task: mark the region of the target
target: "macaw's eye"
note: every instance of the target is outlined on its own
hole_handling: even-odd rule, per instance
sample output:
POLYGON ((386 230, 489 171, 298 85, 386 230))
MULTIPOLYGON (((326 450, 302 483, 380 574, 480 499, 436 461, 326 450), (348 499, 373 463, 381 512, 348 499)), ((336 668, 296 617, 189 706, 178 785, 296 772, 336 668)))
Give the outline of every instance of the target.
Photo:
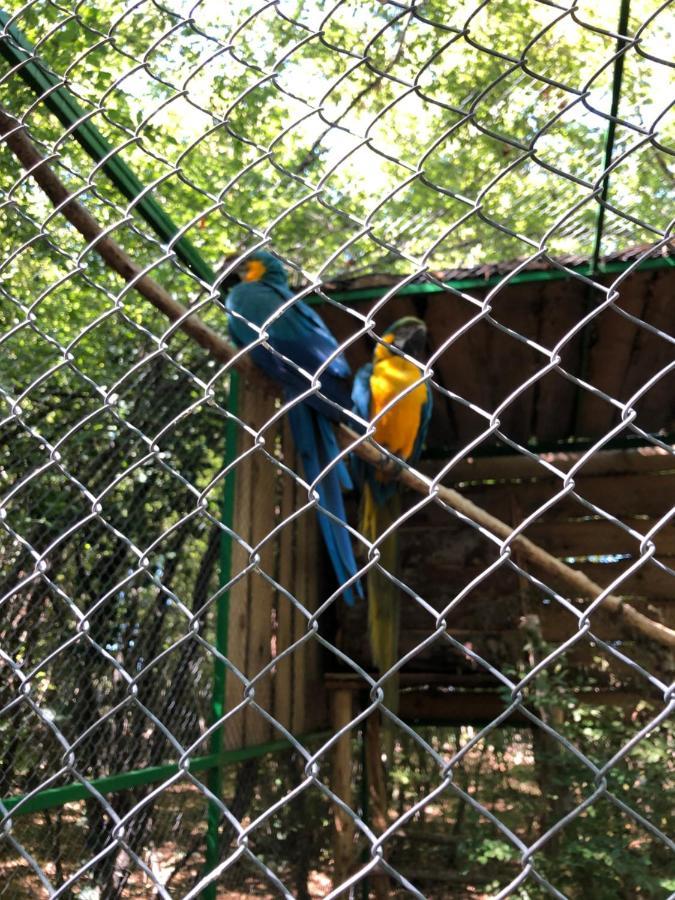
POLYGON ((243 280, 249 282, 258 280, 263 277, 266 271, 264 264, 260 261, 255 259, 247 261, 243 278, 243 280))

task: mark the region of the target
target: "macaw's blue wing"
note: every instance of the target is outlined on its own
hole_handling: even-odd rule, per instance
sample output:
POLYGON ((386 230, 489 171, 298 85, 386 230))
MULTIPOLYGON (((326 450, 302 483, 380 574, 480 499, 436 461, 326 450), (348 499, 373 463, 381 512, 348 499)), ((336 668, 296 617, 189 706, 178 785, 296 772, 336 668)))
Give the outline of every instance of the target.
MULTIPOLYGON (((341 491, 352 487, 346 464, 341 461, 335 464, 340 452, 330 420, 339 421, 350 407, 349 384, 350 369, 344 357, 338 353, 338 343, 317 313, 301 301, 296 302, 266 326, 267 346, 255 345, 260 338, 260 327, 294 295, 287 287, 248 281, 232 288, 225 303, 229 312, 230 336, 241 347, 253 345, 249 353, 252 361, 283 388, 286 401, 293 400, 306 392, 319 368, 329 361, 319 376, 320 391, 328 400, 313 394, 291 408, 288 413, 295 444, 300 455, 307 482, 314 482, 330 466, 316 486, 321 507, 329 513, 318 511, 319 524, 338 583, 345 584, 357 571, 348 528, 341 491)), ((347 603, 353 603, 356 596, 363 597, 363 587, 358 583, 343 594, 347 603)))
MULTIPOLYGON (((307 403, 335 422, 346 418, 343 411, 350 407, 349 385, 350 369, 342 353, 335 355, 339 345, 319 315, 305 303, 298 301, 286 310, 266 327, 268 348, 260 345, 251 350, 251 359, 269 376, 286 387, 288 397, 295 397, 308 390, 317 371, 330 359, 329 363, 319 376, 321 392, 327 400, 314 394, 307 397, 307 403)), ((259 340, 260 334, 254 326, 260 327, 293 295, 291 291, 256 283, 243 283, 230 290, 226 303, 230 316, 230 335, 239 346, 247 346, 259 340)))
MULTIPOLYGON (((318 521, 338 583, 345 584, 357 570, 349 532, 345 526, 346 516, 342 495, 343 478, 347 477, 345 464, 341 463, 326 472, 316 486, 321 507, 331 513, 334 518, 318 510, 318 521)), ((335 434, 330 423, 305 404, 298 404, 289 411, 289 419, 296 447, 302 459, 306 480, 311 483, 317 479, 338 456, 340 452, 335 434)), ((363 598, 363 587, 358 583, 343 592, 344 600, 352 606, 356 597, 363 598)))
MULTIPOLYGON (((339 344, 323 320, 313 308, 303 301, 297 301, 292 308, 297 317, 294 323, 301 333, 313 337, 313 346, 318 352, 318 356, 324 361, 338 350, 339 344)), ((351 375, 349 366, 343 354, 339 353, 332 359, 328 368, 335 376, 348 379, 351 375)))
MULTIPOLYGON (((308 375, 303 375, 292 363, 286 364, 289 370, 286 383, 290 396, 297 396, 309 389, 311 385, 311 379, 323 363, 317 352, 317 341, 311 336, 306 336, 303 342, 299 343, 285 339, 274 338, 270 343, 274 350, 291 360, 308 375)), ((350 409, 350 396, 348 375, 336 374, 335 369, 332 365, 325 368, 318 377, 321 396, 314 394, 307 396, 306 402, 332 421, 349 420, 344 411, 350 409)))

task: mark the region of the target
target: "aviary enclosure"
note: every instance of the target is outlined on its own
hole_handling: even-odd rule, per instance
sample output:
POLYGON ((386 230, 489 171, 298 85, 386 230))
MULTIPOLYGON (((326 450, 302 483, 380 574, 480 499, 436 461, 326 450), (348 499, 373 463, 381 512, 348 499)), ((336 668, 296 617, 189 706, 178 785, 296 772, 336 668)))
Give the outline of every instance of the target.
POLYGON ((672 736, 675 554, 673 186, 675 182, 674 18, 672 2, 281 0, 268 2, 31 0, 1 7, 0 454, 0 815, 0 897, 124 898, 363 897, 665 898, 675 896, 672 736), (432 416, 420 458, 395 458, 376 430, 384 413, 358 418, 347 401, 331 426, 341 449, 309 477, 290 431, 293 409, 320 398, 332 360, 311 372, 274 346, 274 323, 297 312, 301 300, 330 328, 353 373, 388 346, 390 325, 410 316, 425 323, 426 349, 407 364, 434 400, 432 416), (338 584, 321 536, 323 483, 342 461, 355 462, 398 497, 399 513, 374 539, 361 534, 359 490, 342 498, 359 578, 338 584), (283 307, 259 322, 249 348, 232 344, 226 305, 245 265, 262 249, 281 261, 293 287, 283 307), (375 663, 368 609, 374 583, 386 584, 400 611, 392 665, 375 663), (276 356, 303 386, 293 395, 259 369, 255 349, 276 356))

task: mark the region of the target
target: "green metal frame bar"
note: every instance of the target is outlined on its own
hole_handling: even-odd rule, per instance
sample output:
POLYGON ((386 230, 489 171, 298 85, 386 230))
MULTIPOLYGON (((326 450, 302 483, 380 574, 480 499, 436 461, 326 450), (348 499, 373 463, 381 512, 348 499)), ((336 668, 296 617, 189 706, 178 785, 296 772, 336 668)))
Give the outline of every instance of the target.
MULTIPOLYGON (((616 130, 616 118, 618 114, 621 96, 625 55, 622 51, 628 41, 624 38, 618 37, 616 51, 618 55, 614 63, 610 116, 606 134, 604 160, 604 172, 608 169, 612 162, 616 130)), ((591 262, 591 273, 595 275, 598 271, 606 210, 606 206, 609 190, 610 176, 608 172, 603 178, 596 224, 594 247, 591 262)), ((617 31, 620 36, 626 33, 628 26, 630 7, 630 0, 622 0, 620 8, 619 19, 617 31)), ((601 271, 606 271, 605 267, 601 267, 601 271)))
MULTIPOLYGON (((218 862, 218 829, 221 813, 217 805, 211 802, 208 807, 205 863, 204 870, 205 874, 213 870, 218 862)), ((215 731, 211 738, 211 756, 218 760, 213 765, 209 780, 209 788, 216 797, 221 797, 223 792, 222 775, 224 725, 215 731)), ((214 675, 212 699, 212 725, 224 715, 227 668, 217 656, 214 661, 214 675)), ((215 646, 224 656, 227 652, 229 629, 229 591, 219 597, 217 603, 215 646)), ((224 482, 221 521, 229 524, 233 522, 235 498, 235 472, 231 469, 224 482)), ((227 584, 231 577, 232 555, 232 540, 229 534, 223 531, 220 538, 220 586, 227 584)), ((228 466, 236 459, 237 433, 236 419, 230 418, 227 423, 225 441, 224 467, 228 466)), ((234 371, 230 376, 229 384, 228 411, 234 416, 238 415, 239 375, 234 371)), ((202 893, 203 900, 216 900, 216 885, 212 883, 206 887, 202 893)))
MULTIPOLYGON (((90 117, 78 103, 71 93, 53 73, 49 72, 35 56, 33 46, 13 24, 7 30, 12 40, 4 36, 0 37, 0 53, 13 67, 17 67, 17 73, 38 96, 63 125, 72 130, 73 136, 88 154, 97 162, 105 161, 101 167, 116 187, 132 204, 161 239, 167 243, 173 240, 179 231, 178 227, 155 199, 149 194, 137 199, 145 189, 142 183, 95 126, 90 122, 90 117)), ((213 270, 186 237, 182 235, 173 245, 176 254, 187 267, 198 277, 208 283, 213 283, 216 277, 213 270)), ((0 25, 6 27, 11 18, 8 14, 0 10, 0 25)))
MULTIPOLYGON (((161 782, 180 771, 178 764, 167 764, 99 778, 89 782, 100 794, 104 795, 161 782)), ((213 753, 190 760, 189 771, 193 773, 214 769, 225 764, 231 764, 292 748, 292 744, 286 739, 278 740, 239 749, 222 751, 218 754, 213 753)), ((16 815, 24 815, 91 798, 91 792, 82 784, 77 782, 71 784, 38 792, 27 800, 16 815)), ((7 798, 2 801, 6 809, 10 811, 23 801, 26 795, 7 798)), ((318 732, 302 736, 298 739, 301 744, 325 737, 327 732, 318 732)))
MULTIPOLYGON (((614 61, 610 113, 605 139, 604 160, 603 169, 606 173, 602 180, 596 223, 593 249, 589 269, 591 278, 608 271, 607 265, 600 265, 600 259, 610 178, 607 170, 612 161, 616 130, 616 119, 620 104, 625 56, 623 49, 627 41, 620 36, 626 33, 628 25, 630 0, 621 0, 617 27, 618 37, 615 51, 618 55, 614 61)), ((577 374, 583 381, 587 378, 592 334, 590 328, 585 328, 581 336, 580 359, 577 374)), ((581 399, 581 391, 576 391, 572 416, 574 431, 578 431, 582 406, 581 399)), ((593 288, 588 284, 585 295, 586 314, 592 309, 593 297, 593 288)))

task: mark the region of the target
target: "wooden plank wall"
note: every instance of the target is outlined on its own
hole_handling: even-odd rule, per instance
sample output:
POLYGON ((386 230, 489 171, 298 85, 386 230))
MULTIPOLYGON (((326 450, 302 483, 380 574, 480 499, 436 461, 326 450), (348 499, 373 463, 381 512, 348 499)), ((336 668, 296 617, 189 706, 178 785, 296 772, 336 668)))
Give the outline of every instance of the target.
MULTIPOLYGON (((622 283, 616 304, 602 312, 560 349, 562 368, 623 403, 672 360, 672 343, 621 315, 618 308, 671 335, 675 332, 675 316, 672 302, 675 268, 634 273, 622 283)), ((461 336, 448 342, 477 312, 476 306, 460 296, 440 294, 394 296, 376 315, 376 330, 380 333, 402 315, 420 315, 427 323, 432 351, 444 348, 434 367, 436 380, 444 387, 490 413, 530 377, 545 367, 545 356, 485 321, 477 322, 461 336)), ((550 372, 517 396, 500 415, 501 428, 513 439, 523 442, 533 439, 542 443, 604 434, 620 420, 617 408, 592 392, 581 390, 558 372, 550 372)), ((606 295, 588 288, 578 278, 504 286, 493 298, 492 315, 496 321, 551 351, 591 309, 598 307, 606 295)), ((486 429, 486 420, 458 402, 437 396, 428 443, 430 447, 462 448, 486 429)), ((637 424, 647 431, 675 431, 675 371, 658 379, 636 403, 637 424)), ((355 333, 359 321, 336 306, 323 304, 319 311, 341 342, 355 333)), ((348 347, 347 358, 354 369, 365 362, 373 351, 369 338, 362 338, 348 347)), ((365 317, 376 300, 354 302, 353 309, 365 317)), ((488 290, 471 289, 467 294, 483 300, 488 290)))
MULTIPOLYGON (((277 535, 260 549, 259 567, 251 567, 249 552, 236 542, 233 547, 232 574, 241 576, 230 592, 229 611, 228 658, 249 679, 255 678, 277 656, 307 633, 307 618, 284 593, 269 582, 258 569, 268 574, 308 610, 316 610, 319 600, 319 552, 315 513, 310 510, 286 524, 277 535)), ((321 702, 322 681, 318 645, 313 638, 292 651, 255 683, 255 701, 295 736, 327 725, 327 704, 321 702)), ((306 503, 306 496, 296 482, 257 449, 237 465, 233 529, 250 546, 255 546, 306 503)), ((284 734, 249 705, 228 720, 225 729, 225 744, 228 749, 250 746, 281 738, 284 734)), ((262 428, 275 412, 277 397, 257 394, 242 380, 239 404, 239 418, 256 430, 262 428)), ((281 423, 264 432, 266 449, 294 471, 300 472, 288 426, 281 423)), ((244 684, 229 671, 226 680, 226 710, 232 710, 245 699, 244 684)), ((253 447, 253 438, 241 428, 236 451, 241 455, 253 447)))
MULTIPOLYGON (((621 283, 619 298, 559 349, 562 368, 623 403, 658 374, 672 358, 672 343, 623 315, 621 310, 670 335, 675 332, 672 299, 675 269, 636 272, 621 283)), ((377 311, 375 329, 379 334, 402 315, 418 315, 426 321, 432 351, 444 348, 434 366, 435 378, 443 387, 491 412, 544 366, 545 356, 485 321, 477 322, 457 339, 453 338, 476 313, 476 306, 462 296, 439 294, 395 296, 377 311)), ((525 579, 502 567, 477 584, 448 618, 449 632, 502 669, 522 657, 525 635, 520 623, 534 611, 540 615, 544 639, 558 644, 575 633, 576 619, 557 604, 543 605, 525 579)), ((438 611, 497 559, 493 544, 434 505, 415 515, 400 532, 402 579, 438 611)), ((617 407, 553 370, 517 396, 500 414, 501 430, 518 442, 548 444, 603 435, 620 421, 617 407)), ((597 453, 575 479, 581 495, 643 534, 667 511, 675 493, 675 469, 666 457, 646 457, 637 451, 633 454, 597 453)), ((638 553, 638 542, 608 520, 594 516, 576 500, 564 498, 529 527, 526 534, 553 554, 571 562, 605 586, 629 567, 638 553)), ((503 286, 492 298, 492 316, 496 321, 551 351, 607 295, 572 278, 503 286)), ((462 461, 445 483, 457 487, 471 500, 515 526, 555 494, 557 485, 521 458, 487 457, 472 463, 462 461)), ((427 449, 451 456, 486 430, 487 420, 457 401, 437 393, 427 449)), ((495 681, 465 655, 451 650, 441 637, 409 663, 401 675, 415 681, 433 672, 458 686, 495 681)), ((619 588, 636 607, 674 627, 675 623, 675 586, 671 575, 650 561, 619 588)), ((672 433, 675 429, 675 371, 656 379, 636 403, 636 424, 648 432, 672 433)), ((593 623, 602 638, 623 641, 622 648, 651 671, 668 675, 663 655, 620 630, 618 624, 599 612, 593 623)), ((366 667, 370 664, 364 606, 339 609, 342 648, 366 667)), ((400 653, 412 652, 432 631, 435 618, 412 600, 403 598, 400 653)), ((365 316, 377 300, 353 302, 350 313, 336 305, 321 305, 320 312, 341 342, 353 335, 359 323, 353 313, 365 316)), ((675 569, 675 531, 671 522, 656 537, 657 559, 675 569)), ((373 341, 364 336, 350 345, 346 355, 354 370, 370 358, 373 341)), ((588 663, 594 652, 587 642, 568 655, 568 662, 588 663)), ((429 473, 441 470, 444 461, 429 462, 429 473)), ((481 301, 488 288, 467 292, 481 301)), ((489 455, 491 438, 479 449, 489 455)))
MULTIPOLYGON (((476 585, 447 618, 448 632, 499 668, 513 664, 522 654, 527 637, 522 628, 523 618, 534 613, 540 618, 543 639, 557 646, 577 632, 576 616, 531 587, 527 580, 503 566, 476 585)), ((483 573, 498 558, 494 544, 436 505, 430 505, 407 521, 400 531, 400 560, 403 581, 437 610, 443 609, 463 588, 483 573)), ((578 494, 644 535, 668 511, 675 495, 675 457, 652 449, 597 452, 575 478, 578 494)), ((596 516, 575 499, 566 496, 528 526, 525 534, 551 553, 585 572, 604 587, 609 584, 639 558, 639 541, 605 518, 596 516)), ((490 457, 459 463, 444 483, 457 488, 470 500, 512 525, 518 525, 560 490, 562 483, 523 457, 490 457)), ((675 578, 650 560, 616 590, 642 612, 675 628, 675 578)), ((440 639, 410 662, 402 673, 442 673, 457 684, 484 680, 484 670, 440 639)), ((651 646, 623 629, 618 622, 601 611, 593 616, 592 626, 600 639, 621 641, 621 650, 654 673, 667 671, 669 664, 660 648, 651 646)), ((434 618, 413 600, 404 597, 401 619, 400 655, 413 651, 434 629, 434 618)), ((369 664, 364 612, 357 607, 346 612, 344 649, 361 662, 369 664)), ((655 537, 656 559, 675 571, 675 523, 667 522, 655 537)), ((596 653, 587 641, 568 653, 567 663, 584 665, 596 653)), ((550 458, 565 472, 578 457, 561 454, 550 458)), ((611 660, 612 673, 628 678, 631 674, 611 660)), ((424 465, 429 474, 442 468, 442 462, 424 465)), ((567 597, 581 610, 587 605, 582 599, 567 597)), ((419 496, 410 494, 411 505, 419 496)))

